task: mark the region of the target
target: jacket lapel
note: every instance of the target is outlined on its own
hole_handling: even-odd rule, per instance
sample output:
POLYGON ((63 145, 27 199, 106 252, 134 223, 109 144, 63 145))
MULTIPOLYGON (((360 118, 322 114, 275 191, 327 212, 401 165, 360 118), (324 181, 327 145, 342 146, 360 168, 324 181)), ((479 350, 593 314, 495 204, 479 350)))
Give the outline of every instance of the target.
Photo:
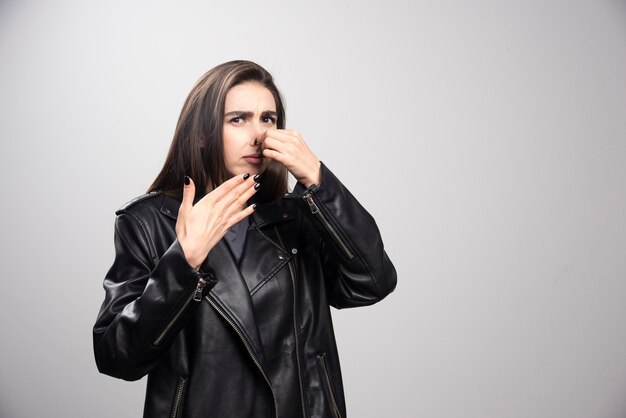
POLYGON ((216 273, 217 283, 211 290, 209 295, 234 322, 259 358, 263 360, 263 348, 254 317, 252 302, 248 288, 241 274, 225 241, 222 239, 210 252, 206 261, 216 273))
POLYGON ((227 243, 223 239, 211 250, 206 261, 216 272, 217 283, 211 290, 209 295, 236 324, 261 361, 264 359, 264 352, 255 317, 251 293, 246 281, 262 286, 266 278, 271 277, 289 261, 291 255, 284 252, 282 246, 261 230, 278 223, 293 220, 293 213, 281 209, 282 204, 268 206, 261 206, 253 214, 250 220, 250 226, 247 232, 246 242, 239 267, 235 261, 227 243))

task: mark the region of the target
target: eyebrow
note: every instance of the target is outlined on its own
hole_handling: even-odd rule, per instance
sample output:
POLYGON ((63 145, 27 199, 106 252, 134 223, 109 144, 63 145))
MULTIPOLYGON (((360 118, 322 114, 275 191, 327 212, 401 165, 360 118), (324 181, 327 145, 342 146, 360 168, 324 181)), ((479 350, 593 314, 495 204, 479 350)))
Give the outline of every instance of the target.
MULTIPOLYGON (((237 116, 247 117, 251 117, 253 116, 253 112, 249 111, 232 111, 224 114, 224 117, 237 116)), ((266 111, 261 112, 261 116, 273 116, 275 119, 277 116, 277 112, 273 111, 266 110, 266 111)))

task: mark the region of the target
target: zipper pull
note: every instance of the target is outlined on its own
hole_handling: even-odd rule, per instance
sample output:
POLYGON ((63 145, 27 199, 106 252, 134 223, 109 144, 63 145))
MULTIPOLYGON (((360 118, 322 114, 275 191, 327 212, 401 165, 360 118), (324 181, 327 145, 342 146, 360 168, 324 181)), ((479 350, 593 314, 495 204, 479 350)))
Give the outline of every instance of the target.
POLYGON ((203 290, 207 282, 205 279, 199 277, 195 293, 193 299, 198 302, 202 300, 202 296, 203 290))
POLYGON ((304 198, 307 202, 310 208, 312 214, 315 214, 319 212, 319 209, 313 199, 311 194, 309 193, 307 193, 304 197, 304 198))

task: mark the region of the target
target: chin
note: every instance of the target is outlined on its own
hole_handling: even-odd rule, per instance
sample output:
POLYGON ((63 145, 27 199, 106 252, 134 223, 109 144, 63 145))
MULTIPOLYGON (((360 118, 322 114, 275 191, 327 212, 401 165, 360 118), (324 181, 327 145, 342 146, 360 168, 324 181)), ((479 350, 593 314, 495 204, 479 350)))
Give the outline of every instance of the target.
POLYGON ((233 173, 229 171, 229 178, 235 177, 238 176, 242 176, 246 174, 247 173, 253 176, 261 173, 264 171, 257 168, 251 167, 250 168, 238 170, 235 170, 234 173, 233 173))
MULTIPOLYGON (((260 174, 266 171, 267 167, 266 163, 262 165, 250 166, 246 172, 250 173, 252 175, 260 174)), ((241 173, 244 174, 246 173, 241 173)))

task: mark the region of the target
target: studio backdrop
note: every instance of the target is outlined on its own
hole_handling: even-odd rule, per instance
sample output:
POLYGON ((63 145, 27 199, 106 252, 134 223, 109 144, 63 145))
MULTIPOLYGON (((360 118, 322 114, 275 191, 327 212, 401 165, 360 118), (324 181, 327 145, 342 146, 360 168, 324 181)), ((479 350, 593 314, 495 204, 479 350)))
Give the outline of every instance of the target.
POLYGON ((626 417, 626 7, 622 0, 445 1, 359 0, 315 1, 155 1, 3 0, 0 4, 0 165, 1 177, 0 416, 8 418, 57 417, 141 417, 146 379, 131 383, 98 374, 93 357, 91 330, 104 295, 101 282, 113 260, 113 214, 120 205, 144 193, 162 166, 185 97, 200 75, 221 62, 241 58, 255 61, 270 70, 285 97, 288 128, 299 130, 318 158, 334 172, 376 219, 388 253, 398 272, 398 287, 387 299, 371 307, 332 311, 350 418, 525 418, 626 417))

